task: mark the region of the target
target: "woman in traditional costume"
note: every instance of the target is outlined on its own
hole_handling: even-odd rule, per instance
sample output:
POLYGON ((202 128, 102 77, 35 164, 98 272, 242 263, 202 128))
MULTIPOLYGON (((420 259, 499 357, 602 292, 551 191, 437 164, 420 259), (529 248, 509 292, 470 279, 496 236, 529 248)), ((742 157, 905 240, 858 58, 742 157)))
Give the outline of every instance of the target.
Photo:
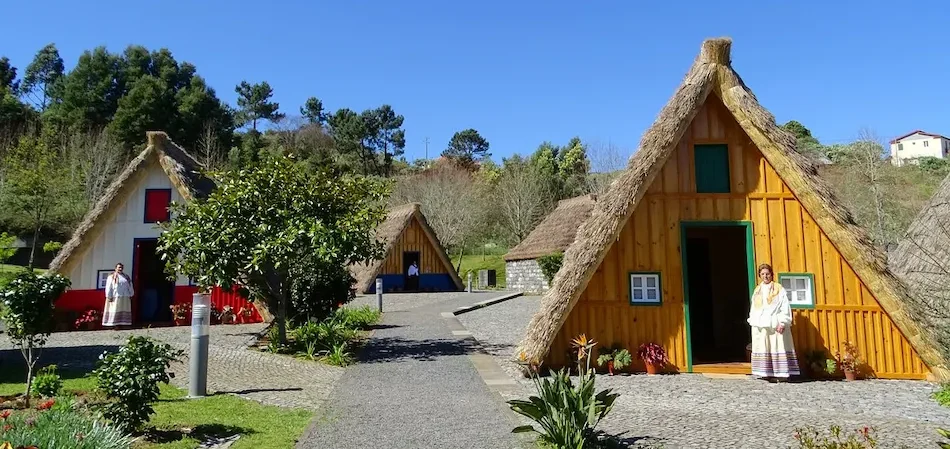
POLYGON ((752 375, 761 378, 786 379, 793 375, 801 375, 791 332, 792 316, 787 293, 780 284, 773 282, 774 274, 771 265, 763 264, 757 268, 761 283, 754 289, 748 322, 751 327, 752 344, 751 365, 752 375))
POLYGON ((131 279, 123 272, 124 267, 122 263, 118 263, 115 267, 115 271, 108 277, 105 290, 106 299, 102 322, 103 326, 114 327, 130 326, 132 324, 131 297, 135 295, 131 279))

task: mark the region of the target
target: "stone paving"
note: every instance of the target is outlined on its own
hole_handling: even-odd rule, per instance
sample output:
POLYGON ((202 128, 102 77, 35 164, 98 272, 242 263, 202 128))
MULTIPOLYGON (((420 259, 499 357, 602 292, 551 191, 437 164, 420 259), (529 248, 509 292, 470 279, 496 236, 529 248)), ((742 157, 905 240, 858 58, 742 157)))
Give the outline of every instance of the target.
MULTIPOLYGON (((345 369, 247 349, 257 338, 257 334, 265 328, 264 324, 216 325, 210 328, 208 392, 230 393, 266 404, 315 410, 321 406, 345 369)), ((182 388, 187 388, 188 372, 188 352, 190 348, 190 326, 183 326, 121 331, 108 330, 81 332, 55 333, 50 337, 39 365, 56 363, 61 369, 91 370, 102 351, 115 351, 131 335, 145 335, 167 343, 186 352, 183 362, 172 364, 171 371, 176 374, 173 383, 182 388)), ((19 351, 13 349, 8 339, 4 335, 0 339, 0 363, 23 363, 19 351)))
MULTIPOLYGON (((336 389, 299 443, 298 448, 481 448, 502 449, 520 447, 524 444, 509 432, 518 422, 497 394, 492 393, 478 375, 468 356, 475 349, 446 326, 440 314, 458 307, 498 296, 504 293, 443 293, 439 294, 388 294, 385 298, 383 321, 361 353, 360 362, 348 368, 336 389)), ((374 299, 360 298, 357 305, 374 299)))
MULTIPOLYGON (((711 378, 696 374, 655 376, 640 375, 620 376, 598 376, 598 388, 611 388, 621 394, 612 412, 601 424, 602 430, 621 438, 632 447, 701 448, 784 448, 794 444, 793 435, 797 426, 812 425, 825 430, 833 423, 849 430, 867 425, 875 427, 880 438, 880 447, 936 448, 936 427, 950 428, 950 409, 941 407, 929 398, 937 385, 919 381, 865 380, 854 382, 813 382, 773 384, 748 378, 711 378)), ((532 315, 537 309, 539 296, 526 296, 463 314, 458 317, 479 342, 522 387, 506 395, 506 399, 533 394, 531 382, 519 375, 519 368, 510 359, 532 315)))

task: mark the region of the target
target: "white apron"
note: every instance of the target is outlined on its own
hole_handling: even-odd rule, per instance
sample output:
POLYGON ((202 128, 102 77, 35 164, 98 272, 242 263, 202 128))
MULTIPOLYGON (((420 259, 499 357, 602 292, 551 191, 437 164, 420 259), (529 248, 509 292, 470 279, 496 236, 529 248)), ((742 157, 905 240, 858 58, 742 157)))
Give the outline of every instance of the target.
POLYGON ((792 375, 800 375, 799 363, 795 352, 791 329, 792 321, 792 316, 786 292, 780 284, 773 282, 757 286, 753 294, 749 317, 747 321, 751 327, 752 344, 751 365, 752 375, 760 377, 774 377, 787 378, 792 375), (775 330, 780 324, 785 326, 783 333, 779 333, 775 330))

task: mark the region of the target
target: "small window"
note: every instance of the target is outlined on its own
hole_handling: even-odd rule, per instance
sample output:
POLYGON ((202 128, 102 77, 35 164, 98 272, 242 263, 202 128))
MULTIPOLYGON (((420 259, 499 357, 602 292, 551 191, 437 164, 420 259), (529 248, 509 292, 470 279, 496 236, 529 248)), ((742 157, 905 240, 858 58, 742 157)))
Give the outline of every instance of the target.
POLYGON ((694 148, 694 158, 696 178, 696 189, 697 193, 730 193, 729 157, 727 145, 718 144, 716 145, 696 145, 694 148))
POLYGON ((661 286, 659 273, 630 273, 629 283, 630 297, 630 305, 661 305, 661 286))
POLYGON ((924 147, 928 147, 929 145, 929 141, 925 141, 927 140, 923 141, 923 145, 924 147))
POLYGON ((898 145, 898 151, 902 151, 903 149, 903 145, 904 144, 900 143, 898 145))
POLYGON ((779 281, 786 291, 788 296, 789 301, 791 308, 814 308, 814 276, 809 273, 779 273, 779 281))
POLYGON ((171 200, 171 189, 147 189, 145 193, 145 212, 144 223, 154 223, 168 221, 170 217, 169 207, 171 200))

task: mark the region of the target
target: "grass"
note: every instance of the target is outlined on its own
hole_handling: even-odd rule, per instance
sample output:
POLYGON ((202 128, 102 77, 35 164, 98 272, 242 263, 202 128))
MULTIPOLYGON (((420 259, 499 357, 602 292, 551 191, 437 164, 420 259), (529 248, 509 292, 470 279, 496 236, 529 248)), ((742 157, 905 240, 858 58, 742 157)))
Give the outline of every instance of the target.
POLYGON ((940 405, 946 407, 950 407, 950 383, 946 383, 941 386, 940 390, 937 391, 932 394, 932 398, 940 405))
MULTIPOLYGON (((303 433, 313 414, 307 410, 282 408, 264 405, 230 395, 215 395, 200 399, 186 399, 186 391, 168 385, 160 385, 161 393, 159 402, 154 405, 155 412, 148 425, 154 427, 149 433, 151 441, 140 441, 134 445, 133 449, 194 449, 201 443, 193 436, 202 435, 226 437, 240 432, 241 438, 230 447, 234 449, 278 449, 294 447, 296 439, 303 433), (184 429, 191 429, 186 435, 184 429)), ((22 393, 25 387, 25 372, 22 366, 3 366, 0 370, 0 395, 10 395, 22 393)), ((64 371, 60 373, 63 379, 63 389, 66 394, 93 391, 96 381, 85 373, 64 371)))
MULTIPOLYGON (((0 273, 12 273, 14 274, 20 271, 25 269, 27 267, 16 265, 0 264, 0 273)), ((46 271, 45 269, 35 268, 35 272, 42 273, 46 271)))
MULTIPOLYGON (((488 254, 484 255, 478 254, 473 255, 463 255, 461 266, 459 273, 464 283, 467 283, 467 274, 470 270, 473 274, 473 288, 477 285, 478 277, 478 270, 487 269, 496 271, 496 280, 498 288, 504 288, 506 284, 505 279, 505 262, 503 258, 503 254, 488 254)), ((453 263, 457 263, 457 256, 453 258, 453 263)))

